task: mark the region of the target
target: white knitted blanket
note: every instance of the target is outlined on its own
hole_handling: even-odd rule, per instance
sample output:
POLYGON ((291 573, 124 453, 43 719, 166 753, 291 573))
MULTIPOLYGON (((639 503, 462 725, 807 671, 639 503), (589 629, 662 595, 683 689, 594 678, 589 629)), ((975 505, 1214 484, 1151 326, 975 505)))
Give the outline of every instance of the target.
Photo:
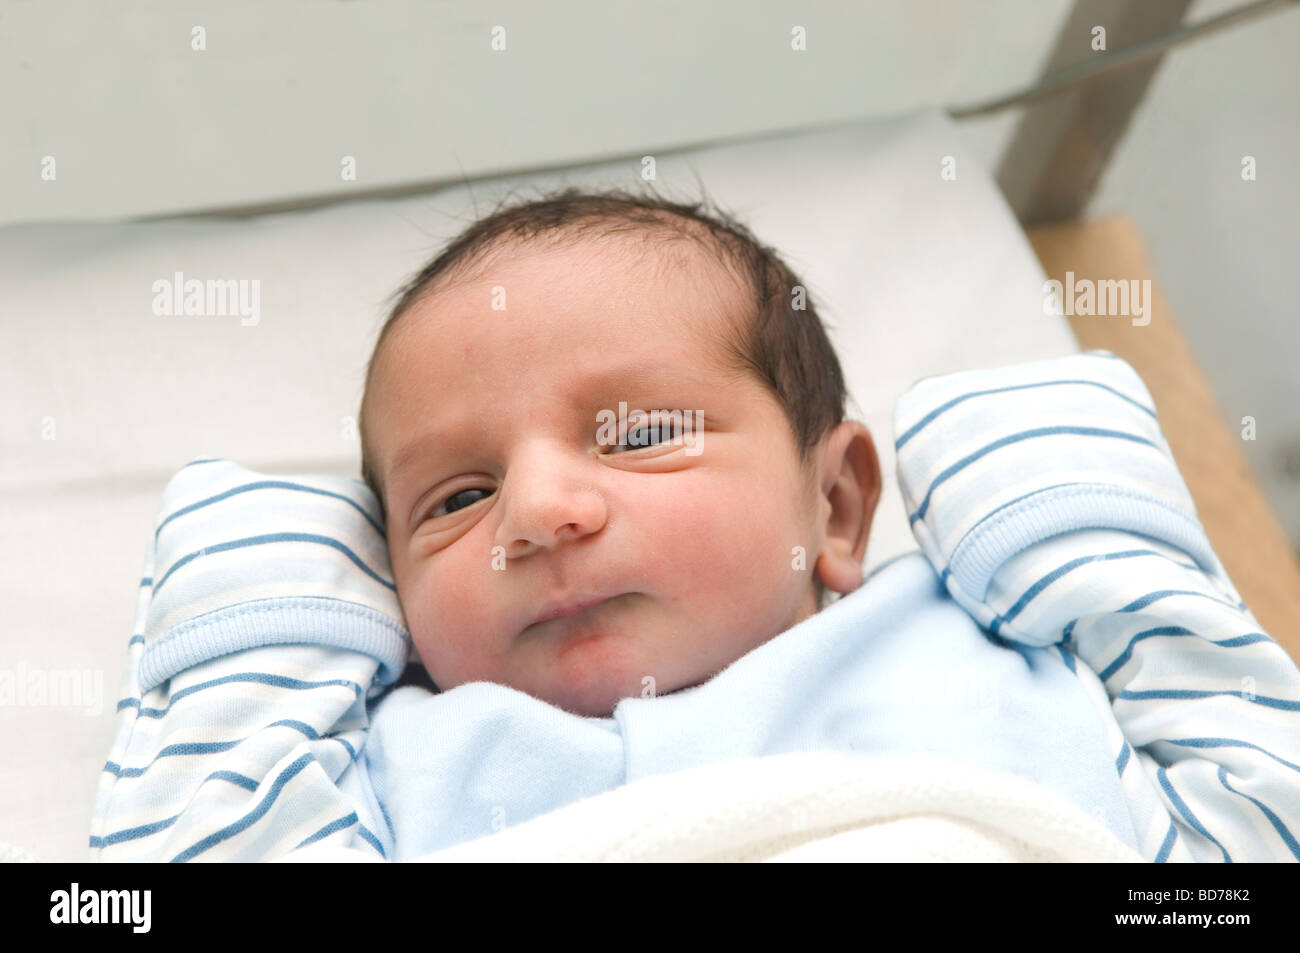
MULTIPOLYGON (((808 752, 739 759, 643 779, 569 805, 491 835, 431 853, 422 861, 857 861, 1146 862, 1093 817, 1054 792, 1031 781, 929 756, 884 757, 825 752, 808 752)), ((351 853, 333 848, 306 848, 286 860, 349 860, 351 853)))

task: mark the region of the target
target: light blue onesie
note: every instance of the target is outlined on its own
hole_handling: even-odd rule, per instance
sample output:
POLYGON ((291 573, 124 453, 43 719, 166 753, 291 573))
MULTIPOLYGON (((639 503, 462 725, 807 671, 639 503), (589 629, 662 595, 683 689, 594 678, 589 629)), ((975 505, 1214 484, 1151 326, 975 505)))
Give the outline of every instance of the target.
POLYGON ((900 483, 921 551, 893 559, 850 595, 750 652, 701 686, 657 698, 624 698, 609 719, 577 716, 505 686, 476 682, 436 694, 419 687, 392 688, 409 655, 375 499, 359 481, 322 477, 269 478, 222 460, 195 460, 169 482, 149 554, 119 710, 121 725, 96 797, 91 853, 104 860, 271 859, 321 839, 405 861, 650 775, 733 758, 807 750, 937 754, 1036 780, 1098 818, 1122 841, 1152 860, 1300 859, 1300 671, 1246 610, 1211 550, 1157 423, 1150 396, 1130 366, 1106 352, 921 380, 900 400, 895 415, 900 483))

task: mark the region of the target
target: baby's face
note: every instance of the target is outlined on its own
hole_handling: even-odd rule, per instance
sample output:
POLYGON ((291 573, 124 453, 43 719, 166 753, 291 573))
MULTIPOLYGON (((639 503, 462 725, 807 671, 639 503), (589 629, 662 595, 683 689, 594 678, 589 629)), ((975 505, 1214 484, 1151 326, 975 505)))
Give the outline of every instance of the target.
POLYGON ((405 313, 385 343, 376 367, 367 426, 375 466, 387 496, 389 546, 400 601, 417 650, 434 681, 444 690, 475 680, 503 683, 577 714, 608 716, 621 697, 662 694, 701 683, 749 651, 817 610, 811 573, 822 541, 818 486, 800 471, 792 430, 775 398, 755 379, 719 371, 711 337, 741 293, 719 267, 693 251, 690 267, 659 271, 656 263, 586 242, 569 249, 524 248, 471 280, 440 290, 405 313), (613 446, 601 436, 601 422, 618 415, 621 401, 628 409, 693 411, 692 434, 646 447, 613 446))

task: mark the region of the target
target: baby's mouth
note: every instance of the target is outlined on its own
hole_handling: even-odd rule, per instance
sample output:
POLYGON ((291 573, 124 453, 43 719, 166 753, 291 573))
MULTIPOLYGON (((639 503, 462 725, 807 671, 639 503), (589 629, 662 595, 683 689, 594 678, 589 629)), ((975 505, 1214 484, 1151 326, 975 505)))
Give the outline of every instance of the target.
POLYGON ((571 620, 576 624, 588 619, 605 607, 628 593, 607 596, 587 593, 564 597, 549 601, 537 615, 521 632, 521 636, 538 630, 548 623, 556 623, 557 627, 565 624, 565 620, 571 620))

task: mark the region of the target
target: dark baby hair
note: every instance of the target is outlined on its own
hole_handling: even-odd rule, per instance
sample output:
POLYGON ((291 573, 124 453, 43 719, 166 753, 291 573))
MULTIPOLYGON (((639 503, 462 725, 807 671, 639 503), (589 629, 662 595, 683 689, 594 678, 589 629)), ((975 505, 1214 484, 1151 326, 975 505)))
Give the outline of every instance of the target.
POLYGON ((692 240, 727 266, 751 292, 750 319, 720 342, 729 367, 737 373, 750 373, 773 393, 789 419, 803 464, 809 463, 811 449, 844 418, 846 391, 840 363, 803 283, 772 249, 760 243, 747 228, 707 199, 693 204, 676 203, 654 194, 638 195, 620 190, 589 192, 572 187, 532 200, 504 206, 468 226, 397 292, 398 298, 382 328, 368 363, 359 420, 362 455, 361 477, 377 497, 386 517, 387 503, 366 434, 366 409, 378 353, 401 316, 437 285, 464 275, 495 251, 534 241, 579 241, 586 238, 631 235, 668 242, 692 240), (796 307, 796 285, 802 294, 796 307))

